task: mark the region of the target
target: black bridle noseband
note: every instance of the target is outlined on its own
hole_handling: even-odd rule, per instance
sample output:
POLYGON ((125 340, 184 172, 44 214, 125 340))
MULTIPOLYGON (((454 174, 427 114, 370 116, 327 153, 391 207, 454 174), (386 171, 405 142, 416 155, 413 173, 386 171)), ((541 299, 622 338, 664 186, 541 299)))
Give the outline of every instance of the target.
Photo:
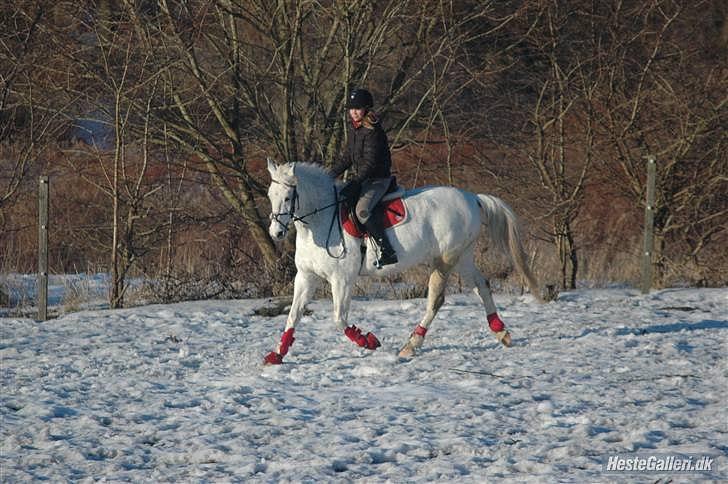
MULTIPOLYGON (((270 219, 275 221, 281 226, 286 234, 289 229, 289 225, 292 221, 307 224, 305 219, 325 210, 332 207, 337 206, 345 200, 338 200, 338 192, 334 184, 334 202, 324 206, 315 209, 298 217, 295 213, 298 206, 300 209, 300 201, 296 185, 290 184, 272 179, 271 182, 293 188, 293 192, 290 198, 290 209, 286 212, 271 212, 270 219), (289 217, 285 224, 279 219, 283 214, 289 217)), ((340 210, 334 210, 326 241, 326 249, 329 256, 337 259, 342 258, 346 255, 347 251, 343 233, 343 228, 340 222, 340 210), (339 232, 343 247, 342 253, 337 256, 333 255, 330 251, 329 246, 331 235, 334 225, 338 221, 339 232)))

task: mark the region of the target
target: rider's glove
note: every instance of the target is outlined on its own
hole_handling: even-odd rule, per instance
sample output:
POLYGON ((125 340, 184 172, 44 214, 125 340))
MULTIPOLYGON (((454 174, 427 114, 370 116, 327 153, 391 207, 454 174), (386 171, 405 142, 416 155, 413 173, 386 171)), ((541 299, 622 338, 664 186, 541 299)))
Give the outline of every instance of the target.
POLYGON ((342 187, 339 193, 339 198, 346 201, 350 202, 354 200, 358 197, 361 187, 359 182, 355 180, 351 180, 342 187))

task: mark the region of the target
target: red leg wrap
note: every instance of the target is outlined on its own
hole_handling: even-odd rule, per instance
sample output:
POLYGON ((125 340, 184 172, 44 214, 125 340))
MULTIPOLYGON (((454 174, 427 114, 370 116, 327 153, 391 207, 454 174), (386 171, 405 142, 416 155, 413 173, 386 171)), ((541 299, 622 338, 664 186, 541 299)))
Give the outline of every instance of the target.
POLYGON ((490 329, 494 332, 499 332, 505 330, 505 325, 496 313, 493 313, 489 315, 488 314, 487 318, 490 329))
POLYGON ((279 352, 271 351, 264 359, 265 364, 282 364, 283 358, 288 352, 290 347, 295 340, 294 335, 294 328, 290 328, 282 334, 281 339, 279 346, 279 352))
POLYGON ((279 354, 275 352, 271 352, 265 357, 264 362, 267 364, 282 364, 283 360, 282 356, 279 354))
POLYGON ((377 348, 381 345, 375 335, 371 333, 367 333, 366 335, 362 335, 361 330, 354 325, 347 327, 344 331, 345 335, 352 341, 358 345, 358 346, 373 350, 377 348))
POLYGON ((413 333, 413 334, 418 335, 424 337, 426 334, 428 330, 427 329, 419 325, 417 325, 413 333))
POLYGON ((370 331, 366 336, 367 341, 366 348, 371 350, 375 350, 377 348, 381 346, 381 344, 374 334, 373 335, 370 331))
POLYGON ((294 332, 294 328, 290 328, 282 334, 280 343, 279 352, 281 356, 285 356, 291 346, 295 340, 293 336, 294 332))

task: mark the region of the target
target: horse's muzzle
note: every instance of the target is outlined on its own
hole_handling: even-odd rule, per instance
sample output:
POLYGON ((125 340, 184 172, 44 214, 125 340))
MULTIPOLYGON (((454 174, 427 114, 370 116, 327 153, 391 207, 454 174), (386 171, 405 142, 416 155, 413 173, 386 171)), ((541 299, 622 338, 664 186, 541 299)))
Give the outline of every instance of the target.
POLYGON ((269 228, 269 234, 273 240, 278 241, 284 239, 287 233, 286 228, 277 222, 273 222, 269 228))

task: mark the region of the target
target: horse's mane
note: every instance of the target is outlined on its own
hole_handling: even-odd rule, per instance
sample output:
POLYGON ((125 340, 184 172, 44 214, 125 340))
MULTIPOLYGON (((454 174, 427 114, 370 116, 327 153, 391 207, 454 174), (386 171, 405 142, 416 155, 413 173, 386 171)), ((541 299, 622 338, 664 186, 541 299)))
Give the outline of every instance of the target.
POLYGON ((299 178, 304 177, 308 180, 316 183, 320 180, 322 181, 326 180, 330 183, 334 183, 333 177, 329 170, 328 170, 321 165, 316 163, 306 162, 294 162, 289 164, 292 165, 294 174, 299 178))

